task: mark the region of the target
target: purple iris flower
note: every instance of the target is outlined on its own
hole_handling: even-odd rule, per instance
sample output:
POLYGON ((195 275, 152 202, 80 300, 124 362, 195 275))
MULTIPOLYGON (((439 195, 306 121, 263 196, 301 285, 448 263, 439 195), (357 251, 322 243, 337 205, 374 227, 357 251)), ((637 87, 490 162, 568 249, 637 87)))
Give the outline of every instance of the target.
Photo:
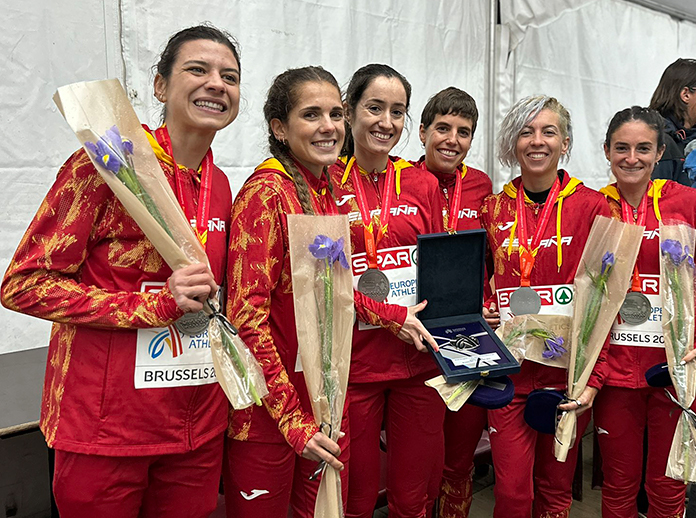
POLYGON ((331 252, 332 263, 338 261, 341 266, 345 269, 349 267, 346 255, 344 251, 344 238, 342 237, 332 243, 331 252))
POLYGON ((125 159, 126 155, 131 155, 133 152, 133 143, 129 140, 122 137, 116 125, 114 125, 108 130, 107 130, 105 135, 108 139, 110 146, 115 150, 125 159))
POLYGON ((688 265, 693 268, 694 266, 694 260, 692 255, 688 246, 684 246, 682 250, 682 245, 678 240, 666 239, 661 245, 661 252, 663 256, 669 256, 672 262, 676 267, 686 260, 688 265))
POLYGON ((85 146, 104 166, 108 170, 114 173, 117 173, 121 167, 122 163, 118 156, 113 151, 101 137, 96 143, 89 142, 85 142, 85 146))
POLYGON ((322 260, 329 260, 330 264, 334 264, 337 260, 341 266, 346 269, 348 268, 347 258, 343 249, 344 247, 344 238, 339 238, 336 242, 324 235, 317 235, 313 243, 309 245, 309 252, 316 258, 322 260))
POLYGON ((559 358, 568 351, 563 347, 564 343, 564 339, 561 336, 553 338, 549 338, 545 340, 546 350, 542 354, 543 357, 547 359, 559 358))
POLYGON ((601 274, 603 275, 609 272, 612 268, 615 263, 615 258, 614 254, 610 252, 606 252, 602 259, 601 274))

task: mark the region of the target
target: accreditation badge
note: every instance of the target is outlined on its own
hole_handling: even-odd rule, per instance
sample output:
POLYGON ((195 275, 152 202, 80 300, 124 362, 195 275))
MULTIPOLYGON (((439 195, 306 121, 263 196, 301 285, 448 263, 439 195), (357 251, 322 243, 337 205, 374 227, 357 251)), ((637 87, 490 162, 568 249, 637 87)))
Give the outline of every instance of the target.
MULTIPOLYGON (((134 379, 135 389, 175 387, 204 385, 217 382, 208 337, 207 325, 201 330, 200 325, 196 330, 186 326, 185 333, 178 329, 175 323, 165 328, 156 328, 138 329, 137 334, 134 379)), ((143 292, 159 292, 164 286, 165 282, 145 282, 141 288, 143 292)))

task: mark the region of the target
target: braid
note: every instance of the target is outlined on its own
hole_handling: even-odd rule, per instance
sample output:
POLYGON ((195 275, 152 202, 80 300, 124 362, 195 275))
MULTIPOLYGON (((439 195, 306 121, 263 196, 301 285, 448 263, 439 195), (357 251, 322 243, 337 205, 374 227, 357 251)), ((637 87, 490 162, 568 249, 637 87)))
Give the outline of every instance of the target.
POLYGON ((270 151, 277 160, 282 164, 285 169, 291 176, 295 185, 298 198, 304 214, 309 214, 313 216, 314 212, 311 201, 311 194, 308 186, 298 169, 296 167, 289 153, 286 145, 273 137, 269 137, 269 143, 270 151))
MULTIPOLYGON (((271 128, 271 123, 275 118, 283 123, 287 122, 289 114, 297 102, 301 86, 305 83, 310 82, 326 83, 334 87, 340 96, 340 89, 336 80, 329 72, 320 67, 309 66, 296 69, 290 69, 277 76, 269 89, 264 107, 264 117, 268 125, 268 140, 271 153, 284 167, 293 179, 300 204, 305 214, 314 214, 312 203, 312 194, 304 178, 295 165, 289 146, 278 140, 271 128)), ((329 184, 329 191, 333 197, 333 190, 326 166, 323 171, 329 184)))
POLYGON ((335 201, 333 189, 333 186, 329 172, 328 167, 324 167, 323 169, 323 173, 327 181, 328 185, 328 190, 331 196, 334 200, 335 201))

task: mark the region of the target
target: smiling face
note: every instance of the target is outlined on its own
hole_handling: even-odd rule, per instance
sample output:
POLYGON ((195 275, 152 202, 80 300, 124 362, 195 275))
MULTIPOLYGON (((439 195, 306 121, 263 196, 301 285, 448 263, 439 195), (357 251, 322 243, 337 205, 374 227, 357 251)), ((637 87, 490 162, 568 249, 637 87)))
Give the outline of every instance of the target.
POLYGON ((610 163, 612 173, 616 177, 619 190, 642 191, 647 188, 651 174, 657 161, 661 158, 664 148, 658 148, 658 138, 657 131, 649 126, 645 122, 638 120, 629 120, 617 128, 611 136, 610 146, 604 145, 605 154, 610 163))
POLYGON ((352 128, 352 134, 355 144, 355 155, 358 163, 365 168, 368 164, 383 163, 388 157, 389 153, 398 142, 403 131, 407 108, 407 96, 405 88, 398 78, 393 77, 377 76, 367 87, 358 102, 354 112, 349 114, 352 128))
POLYGON ((537 116, 526 124, 519 135, 516 144, 515 155, 520 165, 523 178, 527 176, 538 180, 550 179, 552 184, 556 176, 560 158, 567 152, 570 140, 568 136, 563 136, 560 127, 558 114, 546 108, 541 110, 537 116))
POLYGON ((166 79, 158 74, 155 79, 155 93, 157 98, 166 104, 165 124, 183 132, 215 132, 229 125, 238 115, 240 94, 239 85, 239 65, 231 50, 225 45, 206 39, 186 41, 180 48, 173 65, 170 77, 166 79))
POLYGON ((323 81, 310 81, 301 85, 296 94, 296 101, 285 122, 275 119, 271 119, 271 128, 276 138, 281 141, 286 141, 291 152, 296 159, 318 178, 321 174, 324 167, 336 163, 345 135, 345 128, 343 118, 343 110, 339 91, 335 86, 323 81))
POLYGON ((427 129, 421 123, 420 132, 420 138, 425 147, 425 164, 430 171, 442 173, 454 173, 466 156, 471 146, 473 135, 473 125, 472 120, 458 115, 449 114, 445 115, 437 115, 427 129))

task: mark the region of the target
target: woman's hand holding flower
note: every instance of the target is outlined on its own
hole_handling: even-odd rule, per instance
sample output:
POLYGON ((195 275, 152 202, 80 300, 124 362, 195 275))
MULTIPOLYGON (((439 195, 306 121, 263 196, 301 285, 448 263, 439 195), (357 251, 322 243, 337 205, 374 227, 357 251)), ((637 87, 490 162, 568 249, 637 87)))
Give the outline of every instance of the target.
POLYGON ((168 285, 178 307, 185 312, 197 312, 202 310, 205 301, 216 294, 218 288, 216 284, 212 273, 206 264, 198 263, 178 269, 173 272, 168 281, 168 285))
POLYGON ((344 465, 336 458, 340 455, 341 450, 337 443, 331 439, 320 430, 307 443, 302 453, 302 457, 319 462, 323 461, 332 467, 339 471, 344 470, 344 465))
POLYGON ((591 408, 598 391, 596 388, 587 386, 582 393, 577 399, 558 406, 559 410, 566 411, 575 410, 578 417, 591 408))

